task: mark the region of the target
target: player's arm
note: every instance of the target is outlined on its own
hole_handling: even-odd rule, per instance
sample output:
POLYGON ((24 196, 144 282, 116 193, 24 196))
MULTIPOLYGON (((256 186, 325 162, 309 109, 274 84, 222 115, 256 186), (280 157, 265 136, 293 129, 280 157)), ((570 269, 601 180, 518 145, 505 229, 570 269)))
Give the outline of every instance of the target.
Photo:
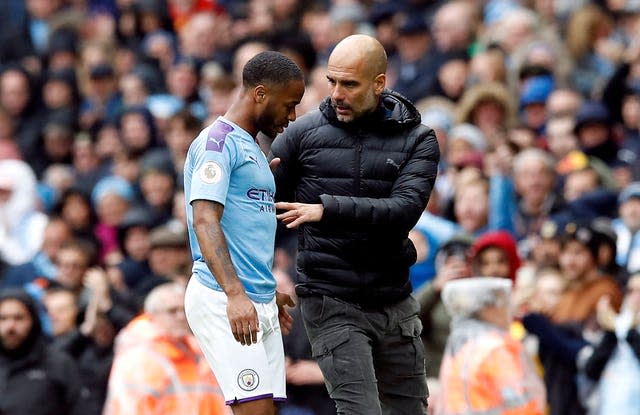
POLYGON ((253 304, 245 292, 243 284, 238 277, 232 262, 224 233, 220 224, 224 209, 222 204, 206 200, 196 200, 192 202, 194 230, 204 259, 216 280, 227 296, 228 301, 227 308, 227 313, 232 333, 237 341, 244 345, 249 345, 257 342, 258 320, 257 313, 253 304))

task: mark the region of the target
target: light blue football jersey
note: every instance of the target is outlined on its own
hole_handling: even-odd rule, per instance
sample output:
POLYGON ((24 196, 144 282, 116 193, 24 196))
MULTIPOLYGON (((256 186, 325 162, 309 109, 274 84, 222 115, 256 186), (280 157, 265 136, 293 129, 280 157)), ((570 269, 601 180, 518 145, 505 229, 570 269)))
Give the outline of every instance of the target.
POLYGON ((184 168, 184 186, 189 237, 193 261, 193 273, 203 285, 218 291, 222 290, 203 259, 200 247, 193 228, 193 209, 191 203, 195 200, 211 200, 225 205, 221 223, 234 267, 249 297, 254 301, 262 303, 269 302, 275 294, 276 283, 271 271, 273 259, 276 224, 274 199, 275 183, 267 159, 251 135, 241 128, 223 117, 219 117, 213 124, 203 130, 190 146, 184 168))

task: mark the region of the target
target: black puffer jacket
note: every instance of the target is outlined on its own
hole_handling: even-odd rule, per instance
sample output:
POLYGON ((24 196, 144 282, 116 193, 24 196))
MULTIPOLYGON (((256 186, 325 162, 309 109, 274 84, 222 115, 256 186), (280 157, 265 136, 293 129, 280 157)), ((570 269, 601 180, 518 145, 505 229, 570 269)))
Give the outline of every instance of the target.
POLYGON ((322 203, 324 207, 323 219, 317 223, 308 223, 300 227, 298 242, 298 277, 297 292, 300 296, 327 295, 366 306, 390 304, 406 298, 412 290, 408 279, 409 267, 416 261, 416 252, 407 235, 424 210, 434 183, 440 154, 434 131, 420 124, 420 114, 409 101, 392 91, 385 91, 376 111, 354 122, 346 123, 338 121, 328 98, 321 104, 320 109, 304 116, 289 126, 272 144, 272 156, 281 158, 281 163, 275 173, 278 200, 306 203, 322 203))

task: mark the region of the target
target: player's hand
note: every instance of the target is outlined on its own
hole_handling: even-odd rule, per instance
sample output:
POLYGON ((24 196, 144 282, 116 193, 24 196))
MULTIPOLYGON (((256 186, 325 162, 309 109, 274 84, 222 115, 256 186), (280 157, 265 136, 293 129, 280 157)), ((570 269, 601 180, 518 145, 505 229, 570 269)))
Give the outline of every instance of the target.
POLYGON ((277 215, 277 219, 282 221, 286 226, 286 227, 291 229, 296 228, 300 225, 307 222, 319 222, 322 218, 324 208, 322 204, 307 204, 299 203, 279 202, 275 204, 276 210, 285 210, 285 212, 277 215))
POLYGON ((227 313, 231 329, 235 339, 243 345, 249 345, 257 343, 257 334, 259 330, 259 324, 256 309, 246 293, 243 292, 239 294, 228 296, 227 313))
POLYGON ((278 307, 279 315, 279 321, 282 333, 286 335, 290 332, 293 324, 293 319, 284 306, 294 307, 295 303, 291 297, 287 294, 276 291, 276 303, 278 307))

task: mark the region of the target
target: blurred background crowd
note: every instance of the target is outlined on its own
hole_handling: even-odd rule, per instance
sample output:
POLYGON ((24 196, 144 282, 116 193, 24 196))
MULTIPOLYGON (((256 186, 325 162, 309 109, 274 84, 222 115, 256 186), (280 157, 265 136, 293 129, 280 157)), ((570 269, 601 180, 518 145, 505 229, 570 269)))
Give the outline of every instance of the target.
MULTIPOLYGON (((273 49, 289 55, 305 71, 307 88, 297 116, 315 109, 328 92, 324 66, 334 44, 352 33, 373 34, 385 46, 389 59, 387 86, 412 100, 422 115, 422 122, 436 131, 442 156, 437 181, 428 206, 411 235, 419 260, 410 273, 416 295, 420 300, 432 395, 438 395, 437 377, 451 322, 439 294, 449 280, 481 275, 508 278, 515 282, 513 296, 518 324, 511 329, 535 359, 546 387, 546 399, 552 414, 607 413, 640 413, 640 364, 639 318, 640 218, 640 0, 618 0, 8 0, 0 4, 0 293, 21 287, 33 298, 43 334, 73 357, 92 404, 85 414, 102 413, 114 354, 127 351, 133 343, 154 340, 153 316, 162 315, 160 326, 185 326, 184 315, 165 307, 173 321, 160 311, 171 302, 146 297, 163 283, 183 284, 190 276, 191 261, 186 234, 182 171, 187 149, 200 130, 226 111, 238 88, 244 63, 258 52, 273 49), (123 331, 125 340, 113 342, 123 331)), ((301 326, 288 339, 290 402, 283 414, 333 414, 301 326)), ((295 236, 283 229, 278 233, 274 271, 283 289, 290 290, 295 276, 295 236)), ((126 380, 128 365, 113 365, 126 380)), ((124 395, 114 385, 113 400, 124 395)), ((144 364, 128 356, 129 364, 144 364)), ((269 139, 261 140, 268 153, 269 139)))

